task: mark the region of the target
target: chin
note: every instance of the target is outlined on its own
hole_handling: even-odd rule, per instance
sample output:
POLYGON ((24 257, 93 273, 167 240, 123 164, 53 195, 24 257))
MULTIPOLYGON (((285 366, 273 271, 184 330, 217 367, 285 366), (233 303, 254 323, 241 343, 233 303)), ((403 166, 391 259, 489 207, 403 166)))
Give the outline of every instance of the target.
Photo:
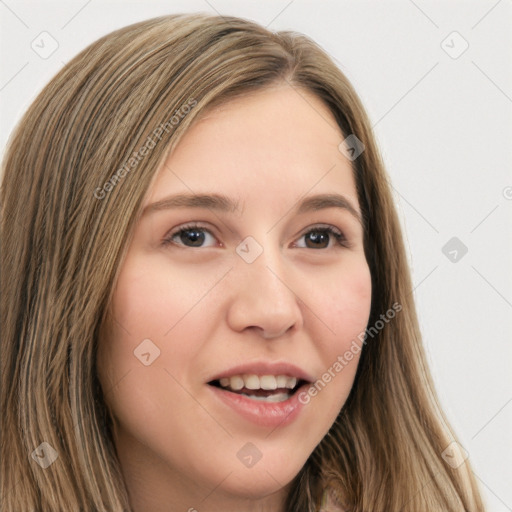
POLYGON ((256 499, 264 498, 288 488, 292 480, 299 472, 301 468, 296 468, 296 471, 292 471, 288 468, 284 468, 268 465, 262 465, 257 467, 250 468, 240 468, 230 474, 223 483, 221 487, 224 492, 228 494, 239 498, 256 499))

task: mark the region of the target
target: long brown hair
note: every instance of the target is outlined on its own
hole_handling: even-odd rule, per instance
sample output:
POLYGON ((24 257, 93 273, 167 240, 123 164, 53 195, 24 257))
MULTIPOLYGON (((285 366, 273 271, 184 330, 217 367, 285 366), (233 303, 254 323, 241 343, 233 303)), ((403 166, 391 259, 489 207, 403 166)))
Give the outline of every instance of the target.
POLYGON ((364 247, 372 278, 371 326, 395 303, 402 305, 400 313, 364 344, 353 389, 337 420, 294 480, 285 510, 292 512, 316 512, 327 487, 351 511, 484 511, 468 460, 455 469, 445 462, 442 453, 455 438, 439 406, 423 352, 404 245, 387 178, 365 110, 350 83, 323 50, 305 36, 292 32, 271 32, 254 23, 239 18, 196 14, 161 16, 114 31, 90 45, 57 74, 35 100, 12 133, 4 160, 1 193, 2 288, 1 403, 1 493, 5 512, 44 511, 120 511, 131 510, 111 436, 111 419, 103 398, 111 391, 100 387, 95 368, 98 331, 108 309, 118 273, 146 192, 160 167, 192 122, 209 107, 283 81, 298 91, 311 91, 328 106, 344 135, 355 134, 366 150, 352 163, 365 229, 364 247), (54 458, 44 470, 36 457, 54 458))

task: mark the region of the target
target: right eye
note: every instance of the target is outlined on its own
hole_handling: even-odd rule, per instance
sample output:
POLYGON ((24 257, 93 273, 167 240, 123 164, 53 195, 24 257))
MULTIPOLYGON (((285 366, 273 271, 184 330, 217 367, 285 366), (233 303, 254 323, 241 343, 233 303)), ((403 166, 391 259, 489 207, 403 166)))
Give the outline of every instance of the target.
POLYGON ((203 226, 194 223, 181 226, 166 236, 162 243, 165 246, 174 245, 193 248, 210 247, 215 246, 215 242, 213 245, 203 245, 209 236, 214 243, 215 239, 211 232, 203 226))
POLYGON ((213 245, 207 246, 203 245, 209 235, 214 240, 215 238, 208 229, 198 224, 192 223, 181 226, 173 231, 167 236, 165 238, 162 243, 165 247, 171 245, 175 245, 183 247, 214 247, 213 245))

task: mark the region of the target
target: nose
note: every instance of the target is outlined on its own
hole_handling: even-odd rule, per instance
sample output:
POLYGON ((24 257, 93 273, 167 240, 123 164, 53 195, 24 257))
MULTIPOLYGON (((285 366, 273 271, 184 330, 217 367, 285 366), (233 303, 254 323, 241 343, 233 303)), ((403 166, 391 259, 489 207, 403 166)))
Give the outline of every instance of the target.
POLYGON ((291 272, 284 271, 284 265, 280 264, 276 257, 269 258, 269 251, 265 250, 254 262, 249 264, 244 261, 238 261, 232 273, 230 288, 233 292, 230 302, 227 320, 230 327, 235 331, 254 330, 264 339, 274 339, 301 328, 303 324, 303 316, 297 291, 297 284, 291 276, 291 272))

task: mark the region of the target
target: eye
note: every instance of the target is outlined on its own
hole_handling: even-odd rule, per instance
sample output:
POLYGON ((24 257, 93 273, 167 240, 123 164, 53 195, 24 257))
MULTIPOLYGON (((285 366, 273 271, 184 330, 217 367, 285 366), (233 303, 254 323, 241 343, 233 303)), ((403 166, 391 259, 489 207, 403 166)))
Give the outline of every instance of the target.
POLYGON ((332 246, 331 242, 340 246, 346 247, 350 246, 343 233, 338 229, 333 226, 318 226, 308 230, 300 237, 305 239, 305 245, 300 245, 296 244, 295 246, 301 248, 305 248, 322 249, 331 248, 332 246))
MULTIPOLYGON (((162 242, 163 246, 174 245, 192 248, 211 247, 215 246, 215 238, 207 228, 198 224, 192 223, 180 227, 169 234, 162 242), (205 245, 208 241, 208 236, 210 239, 210 245, 205 245)), ((324 249, 331 248, 334 244, 345 247, 349 247, 349 244, 344 235, 341 231, 333 226, 318 226, 308 230, 299 237, 305 239, 305 245, 296 243, 293 247, 315 249, 324 249)))
POLYGON ((205 240, 209 237, 214 241, 214 245, 208 245, 213 247, 215 244, 215 239, 209 230, 204 227, 197 224, 188 224, 183 226, 182 226, 177 230, 169 234, 163 241, 163 245, 166 246, 173 244, 174 245, 189 247, 204 247, 205 240))

